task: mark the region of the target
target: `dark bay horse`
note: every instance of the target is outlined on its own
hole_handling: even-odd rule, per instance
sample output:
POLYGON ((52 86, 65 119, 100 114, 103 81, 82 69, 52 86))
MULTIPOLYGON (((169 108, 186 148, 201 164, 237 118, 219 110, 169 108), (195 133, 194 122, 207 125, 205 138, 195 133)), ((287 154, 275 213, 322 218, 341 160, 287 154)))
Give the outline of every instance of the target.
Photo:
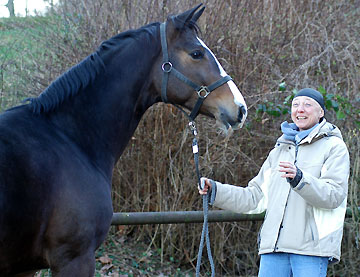
MULTIPOLYGON (((111 199, 111 185, 113 168, 135 130, 143 114, 153 104, 162 101, 161 87, 166 69, 163 64, 163 50, 160 38, 160 23, 153 23, 136 30, 124 32, 102 43, 98 50, 70 69, 57 79, 36 98, 29 99, 26 104, 12 108, 0 115, 0 276, 30 276, 39 269, 50 268, 53 276, 71 277, 94 276, 95 264, 95 251, 103 241, 109 229, 113 213, 111 199)), ((169 17, 164 25, 169 65, 200 86, 213 86, 213 91, 202 103, 199 112, 215 118, 227 128, 241 125, 246 118, 246 105, 241 94, 232 81, 226 78, 226 74, 213 54, 197 36, 198 30, 196 22, 204 10, 198 7, 178 15, 169 17), (217 86, 210 85, 222 80, 217 86)), ((195 106, 199 97, 191 86, 170 72, 165 87, 167 101, 191 109, 195 106)))

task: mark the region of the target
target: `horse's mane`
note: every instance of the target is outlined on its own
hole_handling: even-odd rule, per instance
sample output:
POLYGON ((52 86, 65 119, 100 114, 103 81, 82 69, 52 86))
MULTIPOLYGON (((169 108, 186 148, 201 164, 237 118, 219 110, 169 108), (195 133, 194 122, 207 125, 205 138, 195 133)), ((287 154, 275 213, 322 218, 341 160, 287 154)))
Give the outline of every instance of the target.
POLYGON ((104 69, 104 65, 103 61, 97 52, 94 52, 82 61, 71 68, 60 76, 47 87, 38 97, 25 99, 29 102, 30 107, 35 114, 39 114, 42 112, 48 112, 53 110, 66 100, 77 94, 80 89, 84 88, 92 82, 100 71, 104 69))
POLYGON ((65 101, 73 96, 93 82, 99 73, 105 70, 105 65, 103 59, 103 55, 121 47, 126 43, 129 43, 127 39, 137 39, 143 31, 150 32, 147 28, 148 27, 156 24, 153 23, 136 30, 132 30, 121 33, 103 42, 98 49, 98 50, 91 54, 79 63, 72 67, 60 76, 54 81, 37 97, 32 98, 28 98, 24 101, 28 103, 29 107, 35 114, 46 113, 52 111, 65 101))
MULTIPOLYGON (((99 73, 105 70, 104 57, 110 54, 117 49, 122 48, 129 43, 128 39, 136 40, 139 39, 141 34, 145 33, 149 34, 148 38, 152 36, 154 31, 153 26, 159 25, 159 23, 152 23, 135 30, 130 30, 119 34, 103 42, 98 49, 98 50, 93 53, 61 75, 46 88, 38 97, 28 98, 24 101, 28 103, 29 108, 36 114, 47 113, 56 109, 60 105, 93 82, 99 73)), ((188 28, 192 29, 198 34, 199 29, 195 22, 190 21, 187 25, 188 28)))

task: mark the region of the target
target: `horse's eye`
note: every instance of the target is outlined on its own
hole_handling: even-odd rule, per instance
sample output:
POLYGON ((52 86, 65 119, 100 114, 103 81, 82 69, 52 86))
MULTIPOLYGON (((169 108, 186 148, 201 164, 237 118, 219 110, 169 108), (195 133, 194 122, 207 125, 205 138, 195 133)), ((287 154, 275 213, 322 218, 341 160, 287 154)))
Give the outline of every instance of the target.
POLYGON ((194 59, 202 59, 204 57, 204 53, 202 51, 198 50, 195 51, 191 53, 190 52, 190 56, 194 59))

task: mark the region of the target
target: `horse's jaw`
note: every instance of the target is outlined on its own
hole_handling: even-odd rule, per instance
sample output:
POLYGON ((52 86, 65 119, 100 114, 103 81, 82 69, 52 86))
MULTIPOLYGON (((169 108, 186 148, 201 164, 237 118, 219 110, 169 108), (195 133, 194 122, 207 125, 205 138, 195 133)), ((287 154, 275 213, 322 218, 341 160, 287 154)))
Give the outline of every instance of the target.
POLYGON ((217 126, 218 133, 227 138, 231 137, 234 132, 235 131, 239 129, 239 127, 234 127, 234 128, 229 124, 224 124, 222 121, 216 120, 216 128, 217 126))

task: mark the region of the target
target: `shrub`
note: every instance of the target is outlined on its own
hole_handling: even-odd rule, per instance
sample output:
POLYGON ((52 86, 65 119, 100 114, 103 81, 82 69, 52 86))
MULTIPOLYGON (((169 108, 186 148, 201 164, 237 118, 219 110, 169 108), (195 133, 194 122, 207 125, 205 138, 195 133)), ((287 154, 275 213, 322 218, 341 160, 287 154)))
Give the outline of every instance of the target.
MULTIPOLYGON (((341 128, 351 154, 351 173, 349 195, 349 205, 355 209, 359 204, 359 119, 359 40, 360 20, 357 2, 344 0, 312 1, 271 0, 237 1, 208 0, 204 3, 207 8, 200 20, 201 35, 242 91, 249 108, 249 115, 245 128, 236 132, 230 137, 225 137, 218 132, 212 120, 201 116, 197 120, 199 134, 201 172, 205 176, 224 182, 244 186, 256 173, 280 134, 279 125, 283 120, 289 120, 289 104, 294 91, 304 87, 313 87, 322 92, 326 100, 327 119, 341 128)), ((121 0, 90 1, 60 0, 55 13, 45 17, 47 28, 39 28, 40 22, 26 32, 26 37, 35 40, 38 48, 35 54, 26 47, 26 59, 10 56, 0 56, 2 108, 14 104, 15 99, 38 94, 58 75, 96 49, 100 42, 119 32, 138 27, 150 22, 164 20, 168 14, 183 11, 193 6, 193 1, 121 0)), ((173 106, 158 104, 148 110, 116 167, 113 180, 113 203, 115 211, 164 211, 201 209, 201 200, 197 193, 191 149, 191 137, 187 129, 187 120, 173 106)), ((257 222, 210 224, 210 233, 217 270, 224 275, 256 275, 258 261, 256 245, 256 236, 261 223, 257 222)), ((150 246, 160 249, 161 257, 177 257, 178 264, 194 267, 202 226, 194 224, 126 227, 122 233, 148 241, 150 246)), ((343 261, 329 268, 328 276, 352 276, 360 274, 358 267, 359 220, 355 215, 346 221, 343 245, 343 261)), ((0 21, 0 28, 15 25, 0 21)))

